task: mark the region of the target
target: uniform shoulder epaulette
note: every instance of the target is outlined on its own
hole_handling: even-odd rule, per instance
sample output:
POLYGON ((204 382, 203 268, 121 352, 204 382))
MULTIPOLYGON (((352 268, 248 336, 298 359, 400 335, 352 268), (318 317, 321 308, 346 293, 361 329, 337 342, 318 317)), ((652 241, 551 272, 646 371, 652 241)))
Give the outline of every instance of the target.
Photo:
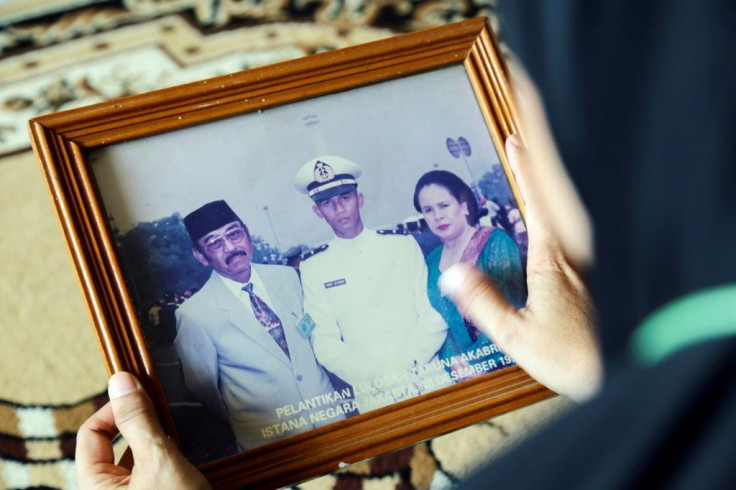
POLYGON ((328 249, 329 244, 324 244, 322 245, 314 248, 310 250, 303 253, 302 252, 301 260, 303 261, 320 253, 328 249))
POLYGON ((387 235, 406 235, 409 233, 408 230, 404 229, 399 229, 395 228, 393 229, 382 229, 376 230, 377 234, 386 236, 387 235))

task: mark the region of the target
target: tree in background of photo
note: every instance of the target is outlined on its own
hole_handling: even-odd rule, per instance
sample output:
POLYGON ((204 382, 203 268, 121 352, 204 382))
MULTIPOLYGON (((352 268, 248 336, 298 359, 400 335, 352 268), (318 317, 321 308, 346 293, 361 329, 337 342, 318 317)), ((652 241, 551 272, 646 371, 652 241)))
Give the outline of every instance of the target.
MULTIPOLYGON (((140 222, 123 235, 117 228, 113 228, 113 236, 121 258, 121 262, 133 296, 141 307, 155 303, 166 295, 197 289, 203 285, 212 271, 197 261, 192 254, 192 245, 179 213, 175 213, 169 216, 148 222, 140 222)), ((270 263, 281 264, 285 262, 284 253, 257 235, 251 234, 254 254, 253 263, 270 263)))

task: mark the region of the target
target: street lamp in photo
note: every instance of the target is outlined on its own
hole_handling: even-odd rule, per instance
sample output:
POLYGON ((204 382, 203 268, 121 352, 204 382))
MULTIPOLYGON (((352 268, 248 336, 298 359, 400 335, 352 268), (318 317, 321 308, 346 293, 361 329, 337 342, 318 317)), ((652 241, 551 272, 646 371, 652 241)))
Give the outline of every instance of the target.
POLYGON ((471 156, 472 152, 470 144, 464 137, 460 136, 457 140, 450 138, 446 138, 446 146, 450 154, 457 159, 461 158, 464 162, 471 180, 471 186, 476 196, 476 200, 480 198, 474 175, 470 167, 467 157, 471 156))
POLYGON ((308 114, 302 118, 302 123, 310 129, 310 135, 317 155, 328 155, 324 138, 319 126, 320 123, 319 116, 315 114, 308 114))
POLYGON ((275 229, 272 219, 271 219, 268 206, 263 206, 263 210, 265 213, 271 229, 272 233, 273 234, 276 247, 280 252, 282 250, 281 249, 277 235, 275 229))

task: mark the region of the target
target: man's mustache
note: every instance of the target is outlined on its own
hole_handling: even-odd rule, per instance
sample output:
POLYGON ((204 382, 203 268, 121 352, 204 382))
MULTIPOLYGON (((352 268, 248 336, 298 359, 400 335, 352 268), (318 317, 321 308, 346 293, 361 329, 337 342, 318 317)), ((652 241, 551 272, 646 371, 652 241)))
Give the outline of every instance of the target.
POLYGON ((243 257, 247 257, 248 255, 245 251, 239 250, 233 252, 229 255, 226 257, 225 261, 229 266, 230 261, 235 258, 242 255, 243 257))

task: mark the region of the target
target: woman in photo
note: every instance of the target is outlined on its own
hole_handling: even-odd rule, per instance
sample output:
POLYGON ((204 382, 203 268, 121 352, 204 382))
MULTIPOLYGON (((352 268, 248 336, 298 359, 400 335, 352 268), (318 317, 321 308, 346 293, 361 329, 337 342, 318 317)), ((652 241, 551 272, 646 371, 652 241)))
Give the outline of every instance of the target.
POLYGON ((468 320, 462 317, 450 299, 441 295, 437 282, 441 273, 451 266, 459 262, 471 263, 490 276, 510 303, 517 307, 525 305, 527 295, 525 274, 518 246, 509 234, 501 228, 484 226, 478 226, 480 216, 476 198, 470 187, 461 179, 450 171, 434 170, 424 174, 417 182, 414 193, 414 206, 423 216, 430 230, 441 239, 442 244, 427 256, 428 276, 428 294, 431 305, 443 316, 448 325, 448 335, 438 354, 440 359, 450 359, 455 356, 455 360, 448 370, 454 381, 460 381, 508 365, 508 361, 501 361, 504 353, 496 352, 491 340, 485 336, 468 320), (469 353, 464 359, 462 353, 469 353))

